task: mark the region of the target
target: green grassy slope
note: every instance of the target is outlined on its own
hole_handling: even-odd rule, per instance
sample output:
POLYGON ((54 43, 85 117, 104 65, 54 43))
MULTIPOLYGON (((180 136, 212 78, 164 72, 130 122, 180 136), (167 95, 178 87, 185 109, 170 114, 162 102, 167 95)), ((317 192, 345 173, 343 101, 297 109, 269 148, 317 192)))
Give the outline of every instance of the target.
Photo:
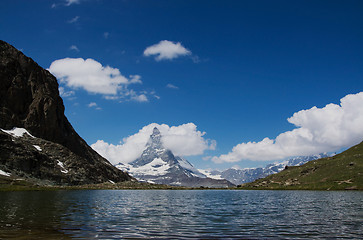
POLYGON ((279 189, 318 190, 363 190, 363 142, 335 156, 311 161, 301 166, 295 167, 289 167, 281 172, 276 174, 271 175, 265 178, 256 180, 256 181, 242 185, 242 189, 279 189))

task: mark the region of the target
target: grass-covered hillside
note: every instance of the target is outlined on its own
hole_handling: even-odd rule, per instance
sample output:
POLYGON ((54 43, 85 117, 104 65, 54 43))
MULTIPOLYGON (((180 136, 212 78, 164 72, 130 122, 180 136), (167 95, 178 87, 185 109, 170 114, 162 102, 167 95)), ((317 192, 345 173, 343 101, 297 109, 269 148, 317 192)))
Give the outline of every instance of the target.
POLYGON ((295 167, 289 167, 279 173, 271 175, 265 178, 257 180, 251 183, 244 184, 241 188, 248 189, 288 189, 311 190, 363 190, 363 141, 361 143, 335 156, 311 161, 301 166, 295 167))

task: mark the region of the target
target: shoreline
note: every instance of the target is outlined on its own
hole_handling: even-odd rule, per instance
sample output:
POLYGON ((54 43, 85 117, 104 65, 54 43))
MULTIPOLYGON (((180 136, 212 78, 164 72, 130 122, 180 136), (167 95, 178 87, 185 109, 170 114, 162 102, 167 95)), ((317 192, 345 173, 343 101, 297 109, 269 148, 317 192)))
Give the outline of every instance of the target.
POLYGON ((290 186, 289 188, 250 188, 246 187, 220 188, 194 187, 173 186, 153 184, 140 182, 131 182, 109 183, 91 184, 70 186, 48 185, 41 185, 33 184, 23 180, 18 181, 13 181, 6 183, 1 182, 0 187, 0 192, 28 191, 50 191, 73 190, 138 190, 232 190, 259 191, 363 191, 363 189, 353 189, 333 188, 329 189, 315 188, 316 189, 308 188, 294 188, 290 186))

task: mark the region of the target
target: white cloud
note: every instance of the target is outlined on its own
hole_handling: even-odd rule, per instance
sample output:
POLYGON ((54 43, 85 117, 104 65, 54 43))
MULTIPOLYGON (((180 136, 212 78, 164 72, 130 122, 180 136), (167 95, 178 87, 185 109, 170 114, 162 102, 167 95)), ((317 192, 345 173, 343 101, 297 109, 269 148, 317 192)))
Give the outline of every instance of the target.
POLYGON ((280 134, 274 140, 266 138, 259 142, 252 142, 242 143, 235 146, 230 153, 222 155, 218 157, 213 157, 213 162, 236 162, 247 159, 256 161, 261 160, 275 160, 298 155, 309 155, 324 152, 329 152, 336 151, 344 147, 348 147, 357 144, 363 140, 363 92, 347 95, 341 99, 340 105, 334 104, 329 104, 322 108, 313 107, 307 110, 302 110, 293 114, 294 115, 286 120, 294 125, 298 128, 280 134))
POLYGON ((169 83, 169 84, 166 85, 167 88, 175 89, 179 89, 180 88, 174 85, 169 83))
POLYGON ((108 39, 109 37, 109 32, 104 32, 104 34, 103 35, 105 39, 108 39))
POLYGON ((71 45, 69 49, 72 50, 79 52, 80 51, 78 47, 75 45, 71 45))
POLYGON ((97 107, 97 104, 94 102, 92 102, 88 104, 88 107, 97 107))
POLYGON ((144 92, 140 94, 131 89, 128 89, 128 85, 133 84, 142 83, 140 75, 130 75, 128 79, 120 73, 119 69, 108 66, 102 66, 102 64, 92 59, 74 58, 66 58, 64 59, 60 59, 52 62, 48 70, 57 77, 60 83, 65 85, 70 88, 75 89, 83 89, 90 93, 99 94, 103 94, 106 99, 129 99, 141 102, 147 102, 147 97, 144 92))
POLYGON ((93 102, 91 102, 87 105, 89 108, 93 108, 97 110, 102 110, 102 108, 100 107, 98 107, 97 103, 93 102))
POLYGON ((71 24, 74 23, 79 22, 77 21, 81 18, 79 16, 75 16, 75 17, 67 21, 67 22, 71 24))
POLYGON ((208 140, 209 144, 209 149, 211 150, 215 150, 217 145, 217 144, 216 140, 208 140))
POLYGON ((56 8, 60 6, 65 6, 67 7, 73 4, 80 4, 81 2, 81 0, 65 0, 64 2, 60 3, 53 3, 51 6, 51 8, 56 8))
POLYGON ((65 0, 65 6, 69 6, 73 4, 80 4, 81 0, 65 0))
POLYGON ((147 47, 144 51, 144 56, 151 56, 156 55, 155 59, 156 61, 165 60, 171 60, 178 57, 187 55, 191 55, 191 51, 182 46, 180 42, 175 43, 171 41, 166 40, 162 40, 157 44, 147 47))
POLYGON ((61 97, 70 97, 76 94, 75 93, 74 91, 67 91, 63 88, 65 87, 59 87, 59 93, 61 97))
POLYGON ((201 158, 203 159, 201 160, 207 161, 211 159, 213 157, 209 156, 205 156, 201 158))
POLYGON ((130 77, 129 75, 130 79, 129 83, 140 83, 141 84, 142 83, 141 78, 141 76, 140 75, 130 75, 130 77))
POLYGON ((197 130, 197 126, 193 123, 189 123, 177 126, 169 126, 165 124, 160 124, 153 123, 144 127, 137 133, 124 139, 119 145, 110 144, 102 140, 99 140, 90 146, 101 155, 110 161, 112 164, 116 164, 120 162, 125 163, 131 162, 138 158, 142 153, 149 138, 152 133, 154 127, 157 127, 160 131, 162 135, 162 141, 165 147, 171 150, 175 155, 182 156, 186 156, 199 155, 203 154, 205 150, 214 149, 216 142, 204 138, 205 132, 201 132, 197 130))
POLYGON ((135 95, 131 97, 131 99, 139 102, 148 102, 148 99, 145 94, 140 94, 142 95, 135 95))

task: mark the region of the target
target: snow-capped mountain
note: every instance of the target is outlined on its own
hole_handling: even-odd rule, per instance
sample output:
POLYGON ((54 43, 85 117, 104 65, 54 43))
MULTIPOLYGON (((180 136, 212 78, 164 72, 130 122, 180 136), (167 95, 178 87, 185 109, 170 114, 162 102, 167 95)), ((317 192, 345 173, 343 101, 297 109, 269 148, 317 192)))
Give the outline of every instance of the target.
POLYGON ((116 167, 127 172, 138 180, 161 184, 195 187, 225 187, 234 186, 228 181, 223 179, 223 180, 212 179, 207 177, 196 169, 195 167, 186 160, 180 157, 176 156, 169 150, 164 147, 161 140, 162 136, 159 130, 155 127, 145 147, 145 149, 140 157, 134 161, 128 164, 118 163, 116 167))
POLYGON ((225 179, 231 182, 236 185, 243 184, 243 183, 252 182, 257 179, 265 177, 269 175, 277 173, 283 170, 287 166, 299 166, 304 164, 310 161, 315 160, 321 158, 328 157, 332 155, 325 154, 320 154, 309 156, 303 156, 295 157, 283 162, 278 163, 270 164, 263 168, 262 167, 256 168, 248 168, 242 169, 230 168, 226 170, 222 171, 214 170, 210 171, 206 170, 198 170, 208 177, 216 179, 225 179))

